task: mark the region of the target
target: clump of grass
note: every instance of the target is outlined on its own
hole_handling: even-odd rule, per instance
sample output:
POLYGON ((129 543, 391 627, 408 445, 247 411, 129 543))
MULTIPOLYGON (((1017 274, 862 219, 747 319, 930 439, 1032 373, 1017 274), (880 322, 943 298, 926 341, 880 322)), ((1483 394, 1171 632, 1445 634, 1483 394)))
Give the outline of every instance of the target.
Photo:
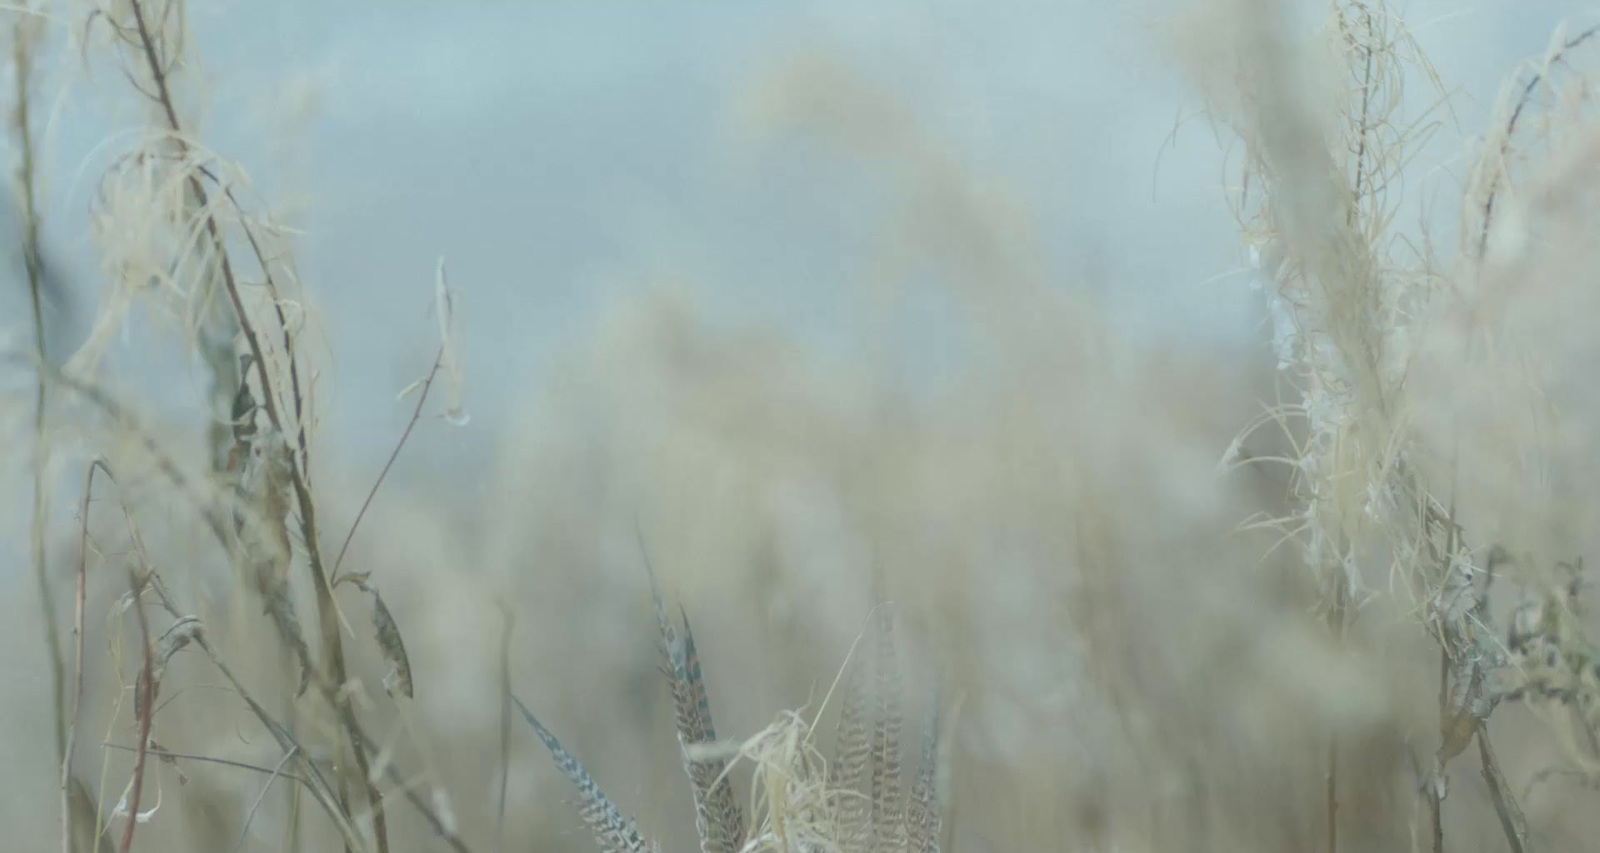
MULTIPOLYGON (((792 851, 912 851, 934 853, 942 849, 943 809, 936 792, 939 764, 939 693, 932 694, 922 736, 916 782, 908 798, 901 788, 900 664, 896 658, 893 623, 885 605, 872 611, 870 635, 876 679, 870 690, 862 660, 848 662, 832 764, 824 757, 815 735, 821 709, 810 721, 799 711, 784 711, 770 725, 741 741, 721 742, 716 738, 703 676, 686 614, 680 628, 668 617, 651 569, 651 583, 665 673, 672 696, 680 750, 692 790, 701 849, 707 853, 788 853, 792 851), (734 797, 730 772, 740 760, 751 764, 749 819, 734 797)), ((644 838, 583 767, 517 698, 516 705, 582 799, 584 819, 604 853, 634 853, 659 848, 644 838)))
MULTIPOLYGON (((1503 522, 1505 505, 1462 492, 1464 482, 1495 488, 1473 473, 1482 461, 1462 443, 1478 428, 1448 418, 1465 413, 1434 396, 1439 379, 1482 390, 1482 366, 1456 346, 1462 328, 1450 318, 1479 300, 1483 282, 1525 273, 1496 267, 1488 248, 1504 198, 1516 195, 1508 163, 1525 149, 1516 136, 1541 86, 1594 31, 1557 37, 1541 69, 1515 80, 1463 188, 1461 246, 1453 264, 1441 263, 1420 236, 1398 226, 1407 179, 1425 141, 1439 129, 1444 93, 1439 79, 1393 9, 1383 2, 1334 2, 1325 32, 1333 53, 1334 97, 1326 99, 1303 63, 1292 59, 1291 37, 1275 6, 1240 12, 1231 22, 1239 29, 1211 70, 1236 72, 1213 93, 1214 111, 1244 142, 1244 168, 1237 208, 1272 302, 1280 369, 1294 398, 1258 422, 1282 426, 1294 450, 1284 461, 1293 469, 1294 514, 1250 525, 1280 531, 1323 585, 1322 605, 1334 633, 1342 637, 1358 609, 1379 596, 1390 595, 1440 647, 1438 749, 1421 785, 1431 809, 1431 849, 1443 849, 1447 764, 1477 740, 1484 781, 1508 843, 1514 851, 1530 845, 1530 829, 1490 743, 1488 720, 1498 705, 1541 690, 1527 653, 1531 623, 1545 660, 1585 661, 1589 644, 1573 619, 1521 616, 1504 626, 1490 609, 1497 577, 1518 583, 1527 613, 1575 613, 1578 563, 1556 559, 1565 583, 1547 586, 1553 541, 1531 541, 1503 522), (1431 105, 1407 109, 1406 86, 1422 83, 1434 92, 1431 105), (1559 639, 1544 632, 1556 623, 1567 626, 1559 639), (1513 546, 1489 537, 1520 537, 1513 546)), ((1338 846, 1338 742, 1329 747, 1325 818, 1327 850, 1338 846)), ((1536 377, 1526 374, 1490 393, 1524 399, 1536 377)), ((1517 444, 1538 436, 1540 425, 1531 418, 1512 426, 1517 444)), ((1552 699, 1584 709, 1593 703, 1574 689, 1552 699)), ((1590 744, 1596 743, 1591 723, 1579 721, 1590 744)), ((1517 415, 1538 417, 1538 405, 1517 415)))
MULTIPOLYGON (((72 712, 58 708, 63 850, 77 848, 77 825, 90 819, 96 849, 109 837, 122 852, 134 847, 137 828, 154 814, 147 796, 152 754, 174 761, 157 743, 163 676, 180 648, 200 647, 283 753, 270 779, 291 778, 314 800, 347 850, 389 851, 387 795, 402 794, 446 843, 465 851, 447 799, 437 785, 405 775, 360 718, 370 700, 349 672, 343 637, 352 628, 334 593, 345 578, 373 598, 372 627, 392 671, 383 683, 397 699, 412 697, 411 675, 399 629, 369 572, 339 578, 326 568, 312 470, 312 429, 317 416, 301 337, 308 313, 291 288, 299 283, 287 231, 247 200, 252 194, 243 170, 202 146, 184 120, 177 87, 189 64, 185 4, 131 0, 82 9, 70 30, 63 19, 49 22, 82 37, 84 56, 97 49, 111 55, 150 121, 134 135, 132 147, 113 158, 93 203, 94 234, 109 285, 88 338, 58 369, 38 346, 39 384, 36 472, 44 470, 44 396, 46 388, 73 399, 83 440, 98 452, 83 490, 72 712), (90 816, 78 805, 72 747, 78 739, 85 591, 91 583, 90 491, 97 468, 114 487, 137 555, 113 612, 113 650, 122 613, 132 610, 139 631, 133 678, 134 763, 117 804, 107 813, 103 794, 90 816), (126 503, 130 491, 173 499, 214 540, 205 562, 227 566, 250 593, 300 672, 292 696, 315 695, 312 732, 297 733, 248 688, 211 640, 224 629, 180 605, 166 578, 178 569, 142 548, 140 513, 126 503), (188 351, 212 373, 212 416, 206 464, 197 470, 110 387, 102 369, 104 358, 138 303, 157 305, 176 319, 188 351), (152 597, 173 621, 164 626, 147 610, 152 597), (314 620, 301 617, 305 597, 314 601, 314 620), (313 732, 326 741, 315 749, 304 739, 313 732)), ((27 58, 44 25, 24 9, 17 44, 21 91, 20 138, 31 139, 26 113, 27 58)), ((436 290, 443 341, 438 361, 457 379, 449 328, 454 316, 441 264, 436 290)), ((38 249, 29 166, 28 244, 38 249)), ((62 667, 52 622, 50 656, 62 667)), ((451 399, 450 416, 462 421, 459 401, 451 399)), ((431 373, 419 397, 419 411, 433 380, 431 373)), ((44 475, 36 474, 36 494, 44 495, 44 475)), ((55 613, 46 585, 46 614, 55 613)), ((112 768, 108 751, 101 780, 112 768)))
MULTIPOLYGON (((825 124, 829 150, 868 157, 910 200, 883 267, 891 279, 928 255, 951 271, 982 326, 981 393, 916 410, 879 392, 862 418, 827 407, 771 338, 715 340, 681 311, 626 339, 656 371, 646 378, 706 412, 609 411, 641 432, 679 427, 683 469, 740 483, 693 499, 676 520, 725 530, 772 479, 820 545, 809 566, 837 604, 864 587, 851 536, 870 541, 913 604, 877 607, 824 697, 737 738, 718 726, 687 606, 674 618, 650 570, 657 653, 687 791, 679 798, 703 853, 935 851, 1012 842, 1040 847, 1354 847, 1365 816, 1384 815, 1436 851, 1492 818, 1513 850, 1528 849, 1557 821, 1528 807, 1535 783, 1600 778, 1600 665, 1583 609, 1583 514, 1594 507, 1584 416, 1600 412, 1573 377, 1575 320, 1549 317, 1534 296, 1569 297, 1592 267, 1594 141, 1576 63, 1593 31, 1557 35, 1543 64, 1517 77, 1463 187, 1461 246, 1443 261, 1426 231, 1400 228, 1411 175, 1448 123, 1446 89, 1395 13, 1380 2, 1336 2, 1307 52, 1276 4, 1209 7, 1186 43, 1217 120, 1242 143, 1235 209, 1269 291, 1281 396, 1224 454, 1236 470, 1282 464, 1286 490, 1243 527, 1273 535, 1250 559, 1284 547, 1305 583, 1269 596, 1229 544, 1204 538, 1223 492, 1197 488, 1164 392, 1125 392, 1090 304, 1048 301, 1016 220, 898 112, 827 62, 789 66, 761 107, 784 101, 825 124), (942 678, 913 718, 903 658, 932 657, 979 707, 982 721, 954 739, 942 678), (1540 711, 1561 758, 1529 775, 1530 739, 1495 710, 1514 701, 1540 711), (1392 665, 1428 696, 1426 731, 1406 730, 1405 686, 1380 684, 1392 665), (1474 746, 1484 786, 1446 797, 1474 746), (1405 668, 1425 644, 1429 666, 1405 668), (1271 439, 1283 453, 1246 450, 1271 439)), ((58 366, 40 344, 34 446, 35 519, 45 519, 46 460, 83 456, 70 672, 57 627, 46 627, 55 666, 62 850, 226 845, 377 851, 442 844, 468 851, 476 834, 409 716, 409 703, 435 695, 422 656, 470 669, 472 655, 402 634, 405 586, 349 546, 431 399, 461 424, 459 314, 441 262, 433 281, 440 345, 398 440, 330 562, 316 427, 318 362, 305 343, 313 315, 293 261, 292 240, 237 166, 201 144, 183 106, 191 50, 181 2, 122 0, 83 10, 64 29, 116 65, 147 122, 123 137, 91 205, 105 288, 89 340, 58 366), (192 446, 156 425, 106 363, 138 307, 166 316, 189 359, 206 370, 211 419, 192 446), (106 674, 84 655, 92 603, 106 605, 106 674), (231 804, 222 785, 188 784, 201 765, 254 774, 231 804), (97 785, 84 766, 91 728, 105 731, 97 785), (255 750, 240 758, 207 753, 206 736, 255 750), (173 777, 191 822, 170 822, 173 777), (232 611, 212 606, 213 589, 235 591, 232 611), (260 665, 261 648, 279 657, 283 673, 260 665)), ((498 661, 498 849, 512 798, 512 710, 519 712, 575 791, 595 843, 609 853, 659 848, 602 785, 611 756, 576 755, 530 709, 578 694, 562 680, 514 696, 510 605, 498 661)), ((702 617, 778 621, 789 529, 749 534, 763 564, 738 566, 743 608, 694 608, 702 617)), ((568 514, 548 513, 572 540, 597 549, 607 501, 573 499, 575 477, 531 480, 568 514)), ((790 608, 787 644, 850 618, 843 607, 811 615, 790 608)), ((509 564, 569 559, 563 540, 514 545, 509 564)), ((47 612, 55 611, 40 534, 33 553, 47 612)), ((539 508, 508 500, 493 509, 516 528, 539 508)), ((670 494, 671 466, 631 459, 670 494)))

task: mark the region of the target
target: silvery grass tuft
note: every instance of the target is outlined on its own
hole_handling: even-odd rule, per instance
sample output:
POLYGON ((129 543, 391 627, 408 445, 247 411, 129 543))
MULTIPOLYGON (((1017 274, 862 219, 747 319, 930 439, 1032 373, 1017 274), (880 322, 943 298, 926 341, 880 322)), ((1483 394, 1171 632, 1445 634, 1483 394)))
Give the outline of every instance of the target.
MULTIPOLYGON (((1505 320, 1551 306, 1505 302, 1512 291, 1522 300, 1551 285, 1540 260, 1593 252, 1567 236, 1576 211, 1563 203, 1589 191, 1572 158, 1590 145, 1586 88, 1573 63, 1595 31, 1558 31, 1544 60, 1513 77, 1462 187, 1460 249, 1441 262, 1427 231, 1404 226, 1425 144, 1445 127, 1446 91, 1393 8, 1383 2, 1335 2, 1321 31, 1327 63, 1307 62, 1291 36, 1282 4, 1240 4, 1217 42, 1194 45, 1214 115, 1242 141, 1241 178, 1235 198, 1250 254, 1268 289, 1275 353, 1291 397, 1249 427, 1277 424, 1289 438, 1292 454, 1275 460, 1293 469, 1293 514, 1246 525, 1280 532, 1323 586, 1322 607, 1335 634, 1342 636, 1359 610, 1382 595, 1409 612, 1440 648, 1438 748, 1421 784, 1431 808, 1432 847, 1445 845, 1442 816, 1451 760, 1477 741, 1483 777, 1507 841, 1515 851, 1530 845, 1530 826, 1490 744, 1489 715, 1507 699, 1577 713, 1556 725, 1558 738, 1585 743, 1571 757, 1582 768, 1599 760, 1593 686, 1600 674, 1578 617, 1582 546, 1563 519, 1589 499, 1549 465, 1574 422, 1555 405, 1559 339, 1516 338, 1505 320), (1507 620, 1493 596, 1509 595, 1517 608, 1507 620)), ((1326 817, 1327 847, 1337 846, 1339 747, 1329 745, 1326 817)))
POLYGON ((781 63, 736 114, 763 144, 808 144, 885 185, 886 227, 872 235, 868 337, 859 359, 822 369, 768 329, 725 334, 684 303, 652 303, 599 330, 552 400, 589 413, 507 442, 503 489, 452 518, 434 497, 377 496, 423 413, 464 425, 461 307, 444 265, 418 272, 417 302, 439 320, 431 367, 399 396, 403 428, 384 466, 346 495, 317 432, 328 364, 289 228, 241 167, 203 141, 204 74, 181 1, 120 0, 15 9, 13 110, 25 257, 39 266, 36 170, 45 57, 112 90, 134 118, 99 149, 105 168, 85 172, 98 296, 87 339, 70 352, 45 347, 43 270, 31 269, 26 418, 34 503, 32 557, 47 614, 44 649, 54 682, 56 836, 63 851, 147 849, 516 849, 520 829, 568 849, 879 853, 965 849, 1454 849, 1476 838, 1498 848, 1558 847, 1583 831, 1600 771, 1600 660, 1584 605, 1599 473, 1593 378, 1599 129, 1589 95, 1600 44, 1591 28, 1558 29, 1544 55, 1513 72, 1491 122, 1450 159, 1456 100, 1392 6, 1378 2, 1201 4, 1172 42, 1233 149, 1230 197, 1267 302, 1271 383, 1236 380, 1252 359, 1170 352, 1178 372, 1123 346, 1096 300, 1053 290, 1020 204, 930 137, 910 108, 814 52, 781 63), (902 400, 888 331, 917 323, 915 286, 933 269, 970 358, 937 394, 902 400), (115 361, 127 334, 146 320, 201 378, 202 417, 160 419, 115 361), (678 566, 671 609, 654 576, 615 555, 619 519, 643 514, 678 566), (55 480, 71 488, 71 530, 49 537, 55 480), (497 668, 482 635, 489 596, 505 611, 497 668), (1455 233, 1419 198, 1459 200, 1455 233), (562 834, 567 799, 593 836, 562 834), (838 673, 806 702, 792 701, 818 673, 838 673), (649 585, 655 642, 637 625, 649 585), (1258 392, 1272 401, 1254 421, 1240 413, 1258 392), (860 626, 856 609, 870 583, 875 607, 860 626))
MULTIPOLYGON (((930 695, 920 730, 915 782, 908 793, 902 788, 901 679, 893 622, 886 605, 873 609, 868 632, 851 649, 871 653, 871 660, 851 660, 822 701, 825 706, 842 689, 832 762, 825 758, 815 737, 821 707, 809 721, 801 712, 787 711, 762 730, 740 742, 717 740, 701 666, 686 614, 679 626, 667 614, 652 571, 652 587, 664 673, 668 679, 684 768, 690 781, 702 853, 782 853, 789 851, 841 851, 847 853, 894 851, 936 853, 944 847, 944 801, 939 788, 948 788, 948 767, 941 765, 940 693, 930 695), (748 810, 734 798, 732 769, 742 761, 752 765, 748 810)), ((582 765, 519 699, 512 699, 580 796, 583 816, 600 850, 610 853, 642 853, 659 850, 616 805, 582 765)))

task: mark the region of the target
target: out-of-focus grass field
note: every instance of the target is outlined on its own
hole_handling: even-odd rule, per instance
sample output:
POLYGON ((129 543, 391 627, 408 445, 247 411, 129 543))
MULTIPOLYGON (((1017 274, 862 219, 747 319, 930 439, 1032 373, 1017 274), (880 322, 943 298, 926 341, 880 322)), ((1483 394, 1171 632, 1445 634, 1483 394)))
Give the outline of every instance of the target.
MULTIPOLYGON (((752 318, 717 300, 731 285, 653 268, 547 342, 545 368, 525 376, 503 330, 546 329, 533 265, 526 294, 478 313, 468 259, 448 257, 400 282, 324 281, 296 253, 317 225, 214 140, 228 91, 202 60, 225 51, 177 0, 25 4, 6 10, 15 269, 4 327, 4 604, 4 819, 12 850, 635 850, 585 824, 611 802, 664 850, 1581 850, 1600 828, 1588 804, 1600 783, 1600 661, 1584 559, 1594 545, 1594 317, 1597 31, 1552 19, 1528 62, 1473 73, 1506 79, 1498 101, 1445 77, 1405 6, 1378 2, 1178 3, 1145 9, 1143 38, 1188 94, 1172 138, 1126 139, 1159 156, 1202 136, 1242 262, 1132 296, 1061 260, 1193 247, 1193 236, 1164 225, 1128 239, 1052 233, 1018 192, 938 137, 944 118, 817 44, 769 60, 718 109, 757 179, 785 188, 819 161, 849 179, 824 200, 853 259, 831 322, 798 309, 752 318), (731 843, 697 822, 685 723, 670 650, 664 662, 652 578, 668 618, 689 620, 720 757, 745 822, 731 843), (49 155, 58 118, 83 104, 106 108, 124 122, 72 176, 78 207, 60 210, 49 155), (846 791, 854 671, 877 666, 870 791, 846 791), (1246 334, 1184 327, 1181 304, 1202 288, 1233 289, 1250 314, 1246 334), (929 835, 887 801, 899 778, 909 811, 938 815, 929 835), (514 708, 513 695, 562 742, 550 750, 514 708), (852 835, 855 807, 870 809, 872 834, 852 835)), ((494 209, 454 214, 533 242, 494 209)))

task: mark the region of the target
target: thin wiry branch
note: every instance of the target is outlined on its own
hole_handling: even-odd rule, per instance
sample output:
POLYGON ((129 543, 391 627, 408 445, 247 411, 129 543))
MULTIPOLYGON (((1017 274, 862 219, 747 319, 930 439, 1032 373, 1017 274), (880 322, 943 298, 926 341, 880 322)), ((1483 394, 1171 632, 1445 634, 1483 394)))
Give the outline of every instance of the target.
POLYGON ((1501 769, 1493 749, 1490 744, 1486 726, 1479 729, 1478 738, 1483 776, 1487 785, 1496 811, 1512 853, 1526 853, 1528 841, 1528 830, 1525 816, 1517 802, 1501 769))
MULTIPOLYGON (((284 770, 284 759, 298 756, 297 748, 286 752, 276 769, 246 762, 211 756, 179 752, 152 747, 148 749, 149 754, 165 760, 182 760, 213 764, 247 770, 262 774, 279 776, 308 787, 313 784, 311 780, 292 772, 284 770)), ((100 744, 105 748, 125 751, 136 752, 136 747, 108 742, 100 744)))
POLYGON ((509 777, 511 725, 510 646, 515 623, 513 615, 507 607, 503 613, 504 624, 502 629, 499 668, 500 718, 499 738, 500 750, 500 773, 496 822, 495 848, 498 853, 503 850, 505 816, 509 777))
MULTIPOLYGON (((232 556, 236 547, 217 509, 180 469, 174 459, 116 400, 94 385, 54 371, 53 380, 78 392, 115 417, 124 430, 137 437, 156 462, 158 470, 188 499, 224 551, 232 556)), ((356 719, 347 699, 339 693, 343 684, 335 684, 308 656, 301 654, 306 678, 335 710, 338 721, 352 744, 363 750, 362 760, 378 752, 377 745, 356 719)), ((418 794, 391 761, 384 775, 402 791, 407 800, 457 853, 469 853, 470 849, 452 827, 452 823, 437 806, 418 794)), ((293 742, 285 728, 272 719, 265 709, 243 692, 242 686, 211 649, 202 634, 197 634, 197 642, 246 700, 251 709, 286 750, 293 742)), ((341 824, 341 830, 349 828, 345 842, 359 848, 358 838, 344 817, 349 811, 341 805, 321 803, 341 824)), ((280 633, 288 636, 294 627, 283 623, 284 613, 269 608, 269 613, 280 633)), ((170 602, 163 599, 163 603, 175 618, 181 618, 170 602)))
POLYGON ((335 560, 331 573, 334 583, 337 583, 339 570, 352 539, 373 500, 410 436, 419 419, 428 395, 444 357, 445 349, 441 346, 429 372, 420 387, 416 406, 408 423, 364 501, 344 540, 335 560))
POLYGON ((52 678, 56 762, 65 761, 67 735, 64 709, 65 667, 55 605, 50 585, 45 540, 48 523, 46 488, 49 452, 46 430, 47 384, 45 372, 48 356, 43 310, 45 284, 40 235, 40 219, 36 195, 37 165, 31 117, 32 87, 35 54, 41 23, 24 4, 13 25, 13 71, 15 86, 12 122, 20 157, 17 176, 21 191, 22 247, 29 293, 38 374, 35 388, 32 459, 32 519, 30 527, 30 549, 40 601, 49 666, 52 678))
POLYGON ((1600 32, 1600 25, 1594 25, 1567 39, 1546 58, 1545 69, 1532 74, 1524 85, 1501 133, 1501 140, 1495 161, 1496 177, 1491 183, 1483 204, 1482 219, 1477 244, 1477 257, 1481 261, 1486 254, 1489 235, 1499 194, 1504 180, 1505 160, 1510 154, 1514 137, 1521 119, 1535 92, 1548 78, 1548 69, 1564 58, 1566 54, 1588 41, 1600 32))
POLYGON ((77 724, 82 695, 83 683, 84 616, 86 607, 86 585, 89 513, 95 470, 103 470, 109 478, 111 473, 103 460, 97 459, 91 462, 86 472, 84 488, 79 509, 80 521, 79 551, 75 574, 74 643, 74 668, 72 696, 67 724, 66 741, 61 761, 60 781, 62 853, 71 853, 72 848, 71 771, 75 748, 77 724))
POLYGON ((130 594, 140 630, 143 663, 139 678, 141 688, 137 705, 139 740, 130 796, 128 802, 127 821, 120 847, 121 853, 130 853, 137 824, 153 715, 156 681, 154 677, 154 653, 151 642, 149 627, 142 600, 143 581, 137 578, 130 571, 130 594))

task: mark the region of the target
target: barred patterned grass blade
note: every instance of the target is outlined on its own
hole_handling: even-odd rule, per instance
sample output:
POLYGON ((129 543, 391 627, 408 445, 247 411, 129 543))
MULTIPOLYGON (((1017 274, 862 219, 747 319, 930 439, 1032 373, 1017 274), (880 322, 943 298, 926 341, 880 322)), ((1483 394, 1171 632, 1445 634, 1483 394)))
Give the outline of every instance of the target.
POLYGON ((908 853, 939 853, 942 829, 942 817, 937 788, 942 691, 938 686, 931 693, 924 716, 921 750, 916 781, 913 786, 908 807, 907 826, 909 837, 908 853))
POLYGON ((640 834, 633 820, 626 818, 577 759, 563 747, 559 741, 531 712, 516 696, 512 695, 512 700, 551 754, 557 766, 579 792, 583 804, 582 817, 591 830, 600 849, 606 853, 655 853, 659 848, 640 834))
POLYGON ((686 612, 682 613, 683 633, 681 637, 666 611, 658 583, 641 535, 640 547, 649 577, 654 609, 660 634, 660 646, 672 692, 677 730, 686 773, 692 782, 696 814, 696 826, 703 853, 737 853, 743 843, 745 827, 743 810, 734 795, 724 759, 695 760, 690 757, 690 747, 715 741, 715 730, 700 664, 686 612))
MULTIPOLYGON (((737 853, 743 842, 745 827, 743 809, 735 797, 730 780, 725 774, 727 765, 724 759, 692 761, 685 752, 685 765, 694 785, 697 814, 697 822, 703 853, 737 853)), ((687 614, 682 613, 684 668, 687 679, 686 702, 679 706, 680 745, 712 743, 716 737, 710 707, 692 631, 687 614), (688 720, 683 712, 685 707, 689 710, 688 720)), ((680 692, 674 688, 675 701, 680 692)))

